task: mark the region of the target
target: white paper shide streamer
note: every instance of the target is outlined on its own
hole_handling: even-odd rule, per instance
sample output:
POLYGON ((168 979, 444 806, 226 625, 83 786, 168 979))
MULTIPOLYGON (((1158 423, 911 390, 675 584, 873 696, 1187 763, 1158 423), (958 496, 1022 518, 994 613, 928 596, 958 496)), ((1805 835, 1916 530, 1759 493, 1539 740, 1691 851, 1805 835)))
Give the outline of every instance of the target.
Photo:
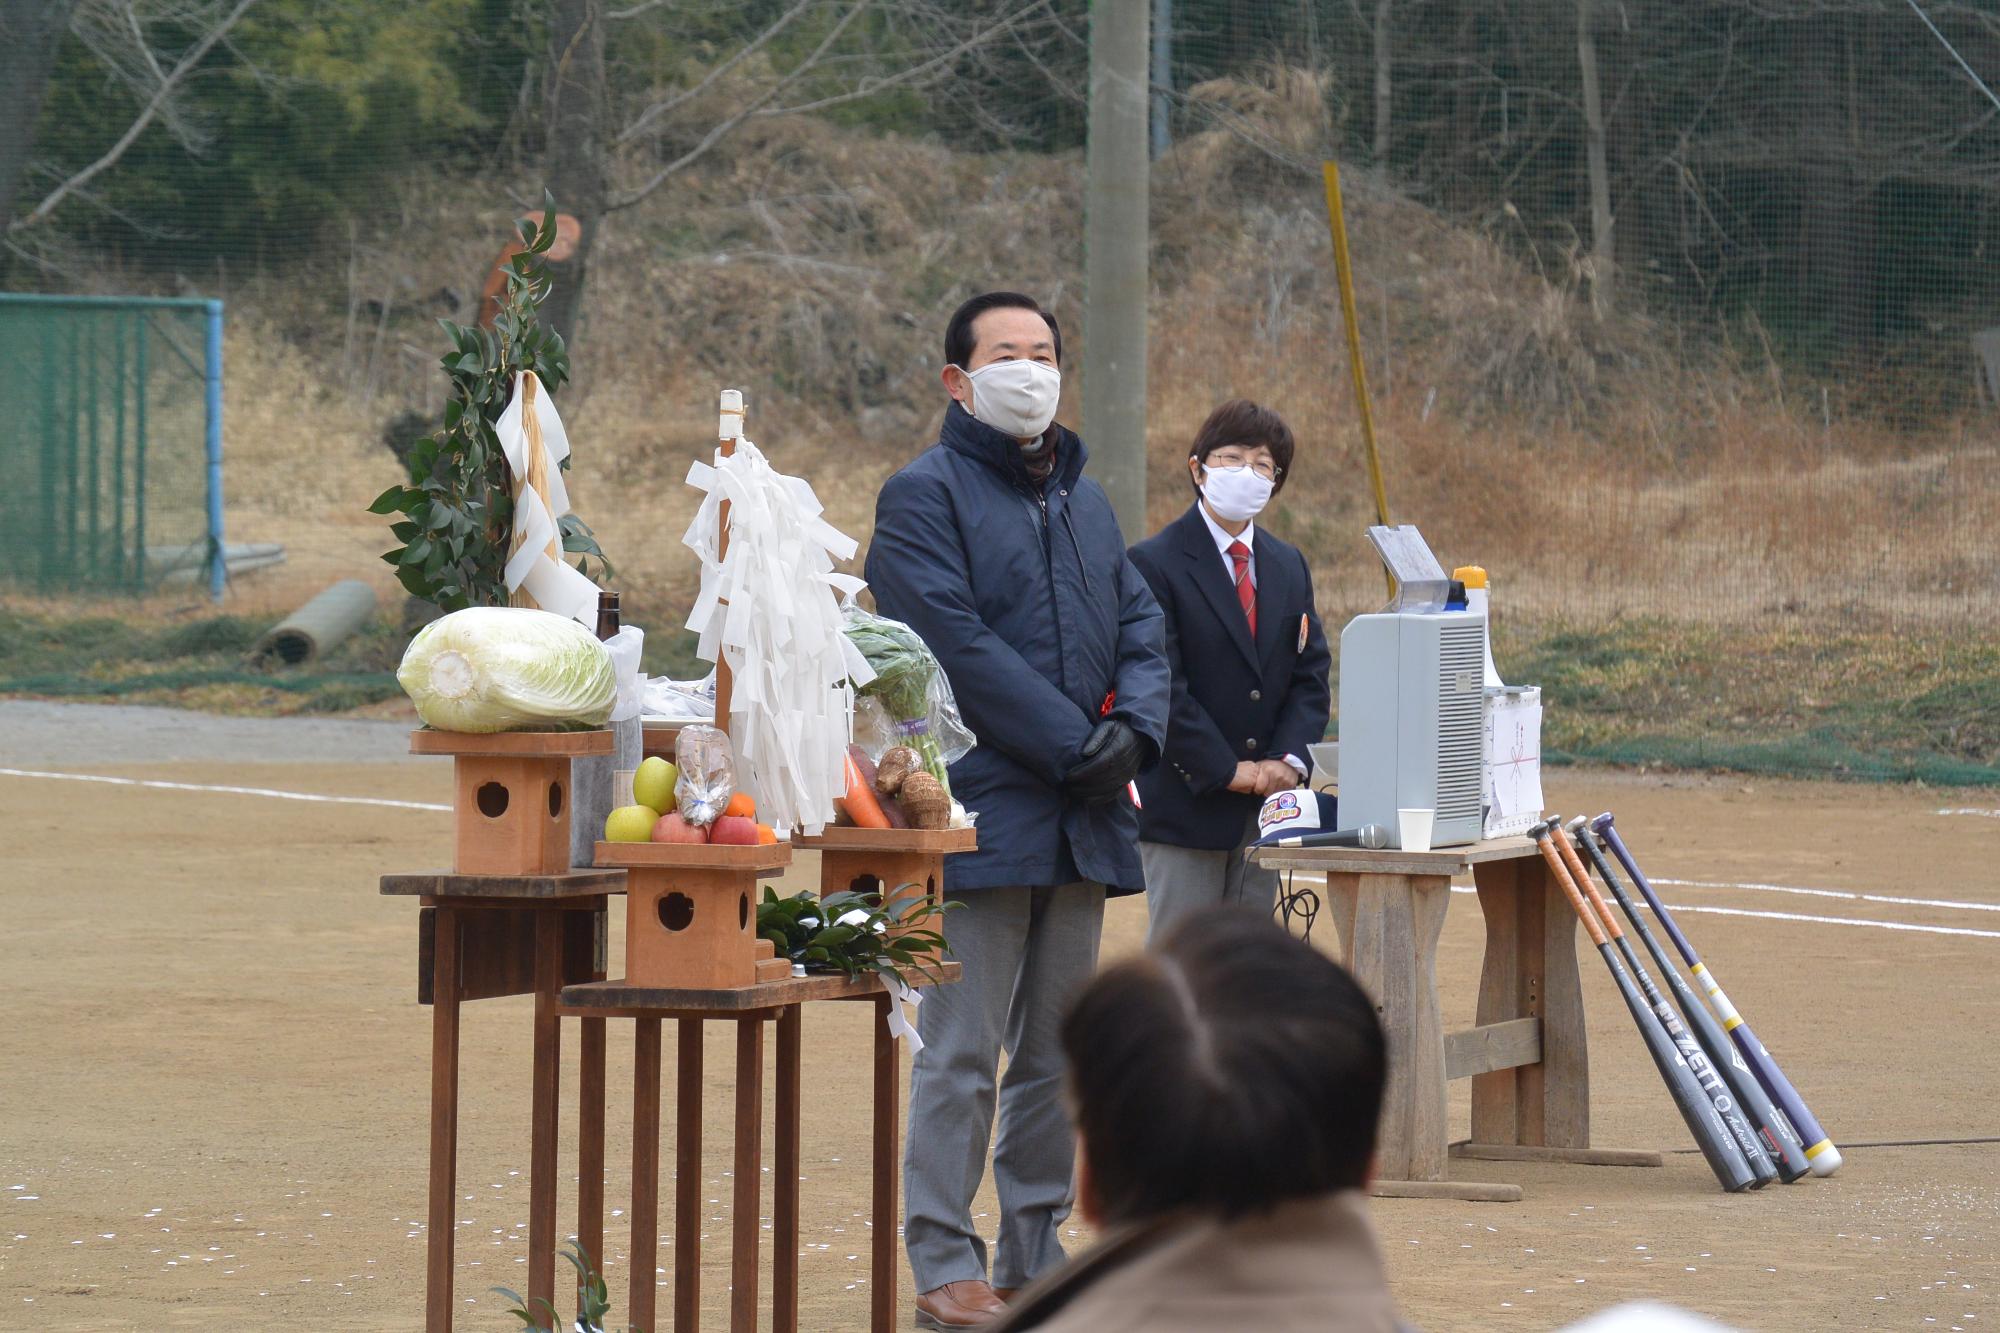
POLYGON ((570 453, 566 432, 546 389, 532 372, 516 372, 513 397, 494 427, 506 457, 514 490, 513 551, 505 567, 504 582, 509 594, 525 593, 541 609, 571 618, 594 630, 600 587, 561 558, 560 517, 570 511, 561 465, 570 453))
POLYGON ((750 440, 738 439, 733 455, 691 465, 687 483, 707 493, 683 540, 702 561, 701 587, 686 627, 700 636, 699 655, 710 662, 727 662, 734 680, 727 724, 738 762, 738 784, 751 792, 764 819, 783 836, 795 831, 814 835, 835 818, 834 799, 841 793, 852 706, 849 676, 862 683, 873 676, 844 633, 838 603, 863 587, 861 580, 835 571, 835 562, 853 557, 858 544, 824 520, 822 506, 807 481, 776 472, 750 440), (727 555, 720 554, 718 517, 722 503, 729 503, 727 555))

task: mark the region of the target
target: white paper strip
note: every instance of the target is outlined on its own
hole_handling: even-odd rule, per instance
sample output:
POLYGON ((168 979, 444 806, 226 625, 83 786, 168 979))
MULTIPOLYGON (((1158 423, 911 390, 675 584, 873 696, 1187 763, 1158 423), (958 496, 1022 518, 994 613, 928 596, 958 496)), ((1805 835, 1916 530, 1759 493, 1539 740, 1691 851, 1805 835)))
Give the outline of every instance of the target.
POLYGON ((848 682, 856 657, 841 627, 840 597, 858 592, 862 581, 834 570, 835 561, 852 557, 858 544, 820 518, 823 508, 807 482, 775 472, 753 442, 740 438, 732 455, 689 467, 688 485, 706 494, 682 540, 702 560, 701 588, 685 624, 699 636, 698 654, 708 661, 727 661, 735 681, 727 724, 740 762, 738 778, 779 833, 816 833, 834 818, 834 799, 844 792, 843 750, 851 735, 852 697, 848 682), (719 560, 718 514, 724 501, 730 505, 728 557, 719 560))
POLYGON ((505 565, 504 582, 510 594, 523 589, 543 609, 595 627, 599 587, 560 558, 560 518, 570 510, 561 464, 571 453, 565 428, 546 389, 536 381, 533 402, 542 453, 543 488, 539 492, 527 482, 533 470, 530 454, 534 446, 525 427, 524 387, 533 372, 517 372, 511 400, 494 427, 507 461, 514 487, 513 552, 505 565), (557 558, 549 556, 550 543, 556 544, 557 558))
POLYGON ((904 1006, 908 1004, 910 1012, 914 1014, 921 1004, 922 996, 919 991, 900 982, 889 982, 889 988, 894 1001, 888 1009, 886 1016, 888 1029, 894 1037, 905 1039, 912 1055, 924 1049, 924 1042, 914 1022, 905 1014, 904 1006))

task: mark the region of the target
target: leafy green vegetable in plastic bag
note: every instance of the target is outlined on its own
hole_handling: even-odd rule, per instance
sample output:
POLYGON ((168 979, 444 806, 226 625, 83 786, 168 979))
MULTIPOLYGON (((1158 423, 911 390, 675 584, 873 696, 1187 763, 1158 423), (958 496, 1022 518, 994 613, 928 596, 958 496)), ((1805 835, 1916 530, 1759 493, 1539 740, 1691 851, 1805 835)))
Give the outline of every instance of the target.
POLYGON ((456 611, 426 626, 410 642, 396 676, 425 723, 437 730, 466 733, 594 728, 605 724, 615 703, 616 682, 610 653, 586 628, 567 617, 532 609, 479 607, 456 611))
POLYGON ((872 614, 849 602, 843 608, 845 634, 876 674, 871 682, 857 687, 857 738, 875 759, 891 744, 905 744, 916 750, 925 767, 950 793, 947 767, 972 749, 977 741, 963 725, 948 678, 924 640, 908 624, 872 614), (862 733, 868 704, 877 704, 886 715, 892 734, 872 744, 862 733))

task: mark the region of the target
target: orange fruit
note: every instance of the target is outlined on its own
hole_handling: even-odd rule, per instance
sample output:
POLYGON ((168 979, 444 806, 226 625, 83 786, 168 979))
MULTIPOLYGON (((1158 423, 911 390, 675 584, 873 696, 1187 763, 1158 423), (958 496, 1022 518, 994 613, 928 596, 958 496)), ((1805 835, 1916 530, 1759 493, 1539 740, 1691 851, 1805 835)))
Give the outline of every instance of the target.
POLYGON ((747 792, 739 790, 732 795, 723 813, 727 815, 755 819, 756 810, 754 800, 747 792))
POLYGON ((756 825, 757 836, 759 845, 775 845, 777 838, 774 830, 771 826, 760 823, 756 825))

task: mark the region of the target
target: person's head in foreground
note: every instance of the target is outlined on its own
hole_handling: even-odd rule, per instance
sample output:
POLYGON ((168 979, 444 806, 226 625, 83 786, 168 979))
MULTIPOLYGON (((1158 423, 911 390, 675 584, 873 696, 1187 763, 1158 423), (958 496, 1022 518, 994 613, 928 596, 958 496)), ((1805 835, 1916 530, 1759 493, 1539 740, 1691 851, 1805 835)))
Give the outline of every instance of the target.
POLYGON ((1083 1218, 1105 1231, 1100 1245, 1021 1297, 1001 1329, 1332 1329, 1348 1331, 1398 1328, 1361 1196, 1372 1168, 1384 1077, 1384 1039, 1374 1006, 1346 971, 1251 908, 1221 907, 1188 918, 1155 949, 1100 972, 1069 1012, 1061 1036, 1081 1152, 1075 1191, 1083 1218))
POLYGON ((1385 1037, 1372 1003, 1347 971, 1255 910, 1224 906, 1191 916, 1153 951, 1116 964, 1098 976, 1073 1006, 1062 1031, 1072 1109, 1080 1140, 1077 1200, 1084 1218, 1107 1233, 1099 1247, 1027 1294, 1002 1325, 1005 1329, 1222 1328, 1371 1330, 1397 1328, 1361 1193, 1370 1178, 1385 1076, 1385 1037))
POLYGON ((1297 1199, 1363 1188, 1370 1174, 1385 1074, 1385 1040, 1372 1003, 1345 969, 1257 912, 1224 908, 1191 919, 1152 952, 1122 962, 1101 974, 1074 1005, 1062 1033, 1082 1157, 1078 1200, 1086 1219, 1101 1227, 1145 1221, 1184 1208, 1232 1219, 1297 1199))

